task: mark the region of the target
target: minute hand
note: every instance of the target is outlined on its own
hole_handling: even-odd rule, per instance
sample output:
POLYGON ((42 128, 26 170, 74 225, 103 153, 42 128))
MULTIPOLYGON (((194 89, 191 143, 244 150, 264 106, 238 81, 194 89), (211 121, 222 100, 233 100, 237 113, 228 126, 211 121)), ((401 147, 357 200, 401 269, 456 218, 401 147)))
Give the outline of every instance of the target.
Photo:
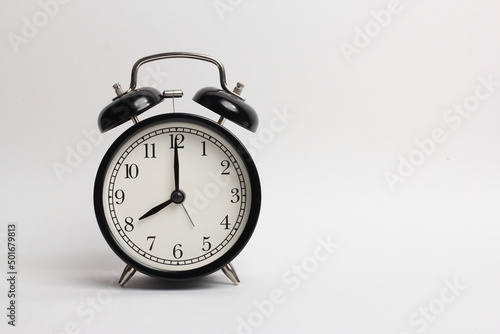
POLYGON ((178 147, 177 142, 175 143, 174 154, 174 177, 175 187, 175 191, 179 191, 179 166, 178 147))
POLYGON ((138 219, 141 220, 150 216, 158 212, 173 202, 172 198, 154 207, 138 219))

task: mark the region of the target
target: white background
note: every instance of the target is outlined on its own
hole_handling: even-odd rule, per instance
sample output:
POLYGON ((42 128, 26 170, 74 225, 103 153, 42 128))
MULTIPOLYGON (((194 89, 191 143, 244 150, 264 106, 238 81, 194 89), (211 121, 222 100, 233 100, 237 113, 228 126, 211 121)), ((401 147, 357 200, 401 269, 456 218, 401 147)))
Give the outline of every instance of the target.
MULTIPOLYGON (((7 325, 7 281, 0 279, 1 332, 44 333, 396 333, 498 333, 500 326, 500 212, 499 144, 500 104, 500 3, 496 1, 421 0, 379 1, 113 1, 88 2, 74 0, 64 4, 48 0, 26 2, 1 0, 1 64, 0 225, 2 278, 6 276, 6 232, 9 221, 19 225, 19 272, 16 328, 7 325), (124 266, 103 240, 94 217, 92 198, 94 176, 104 152, 128 124, 104 134, 90 146, 85 133, 96 133, 98 112, 111 101, 115 81, 127 88, 132 65, 140 57, 170 51, 200 52, 220 59, 225 65, 230 86, 241 80, 246 86, 243 95, 260 115, 260 129, 255 135, 229 122, 226 126, 252 148, 261 175, 263 202, 258 228, 249 244, 234 262, 243 283, 234 287, 221 272, 193 282, 173 284, 137 274, 124 289, 116 287, 116 276, 124 266), (68 162, 68 152, 86 148, 85 154, 68 162), (339 246, 329 254, 322 246, 328 242, 339 246), (471 110, 458 117, 453 108, 465 107, 471 110), (386 177, 399 175, 392 187, 386 177), (53 166, 67 166, 62 176, 53 166), (429 143, 436 130, 439 142, 429 143), (487 89, 480 80, 493 82, 487 89)), ((214 66, 190 60, 171 60, 142 67, 139 84, 165 89, 184 89, 184 98, 175 102, 175 109, 217 118, 190 100, 199 88, 219 84, 214 66)), ((169 100, 142 117, 172 111, 169 100)))

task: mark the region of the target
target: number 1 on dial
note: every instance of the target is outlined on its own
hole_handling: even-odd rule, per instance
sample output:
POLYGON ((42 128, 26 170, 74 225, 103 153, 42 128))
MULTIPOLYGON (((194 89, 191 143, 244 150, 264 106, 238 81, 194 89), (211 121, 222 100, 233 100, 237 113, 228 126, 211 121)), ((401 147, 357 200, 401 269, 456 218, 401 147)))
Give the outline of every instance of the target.
POLYGON ((202 152, 201 156, 207 156, 206 151, 206 143, 204 140, 202 143, 202 152))

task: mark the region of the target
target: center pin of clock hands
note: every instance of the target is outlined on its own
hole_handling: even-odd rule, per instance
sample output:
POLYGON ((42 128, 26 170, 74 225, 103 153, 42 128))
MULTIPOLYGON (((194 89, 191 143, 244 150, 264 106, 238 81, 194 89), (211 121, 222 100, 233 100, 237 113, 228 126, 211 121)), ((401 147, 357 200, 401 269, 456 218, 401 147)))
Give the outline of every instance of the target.
POLYGON ((172 193, 170 199, 154 207, 139 218, 141 220, 155 214, 165 208, 172 203, 181 204, 183 209, 187 216, 192 226, 195 227, 194 223, 186 209, 183 203, 186 197, 184 193, 179 186, 179 158, 177 140, 174 149, 174 179, 175 189, 172 193))

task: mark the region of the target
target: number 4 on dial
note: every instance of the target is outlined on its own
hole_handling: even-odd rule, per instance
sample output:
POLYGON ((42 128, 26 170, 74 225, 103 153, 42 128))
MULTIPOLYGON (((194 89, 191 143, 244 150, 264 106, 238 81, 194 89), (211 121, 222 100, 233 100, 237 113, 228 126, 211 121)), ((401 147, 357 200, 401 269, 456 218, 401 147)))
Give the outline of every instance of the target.
POLYGON ((229 229, 230 224, 228 220, 228 215, 225 216, 225 217, 220 224, 221 225, 225 227, 223 228, 227 230, 228 229, 229 229))

